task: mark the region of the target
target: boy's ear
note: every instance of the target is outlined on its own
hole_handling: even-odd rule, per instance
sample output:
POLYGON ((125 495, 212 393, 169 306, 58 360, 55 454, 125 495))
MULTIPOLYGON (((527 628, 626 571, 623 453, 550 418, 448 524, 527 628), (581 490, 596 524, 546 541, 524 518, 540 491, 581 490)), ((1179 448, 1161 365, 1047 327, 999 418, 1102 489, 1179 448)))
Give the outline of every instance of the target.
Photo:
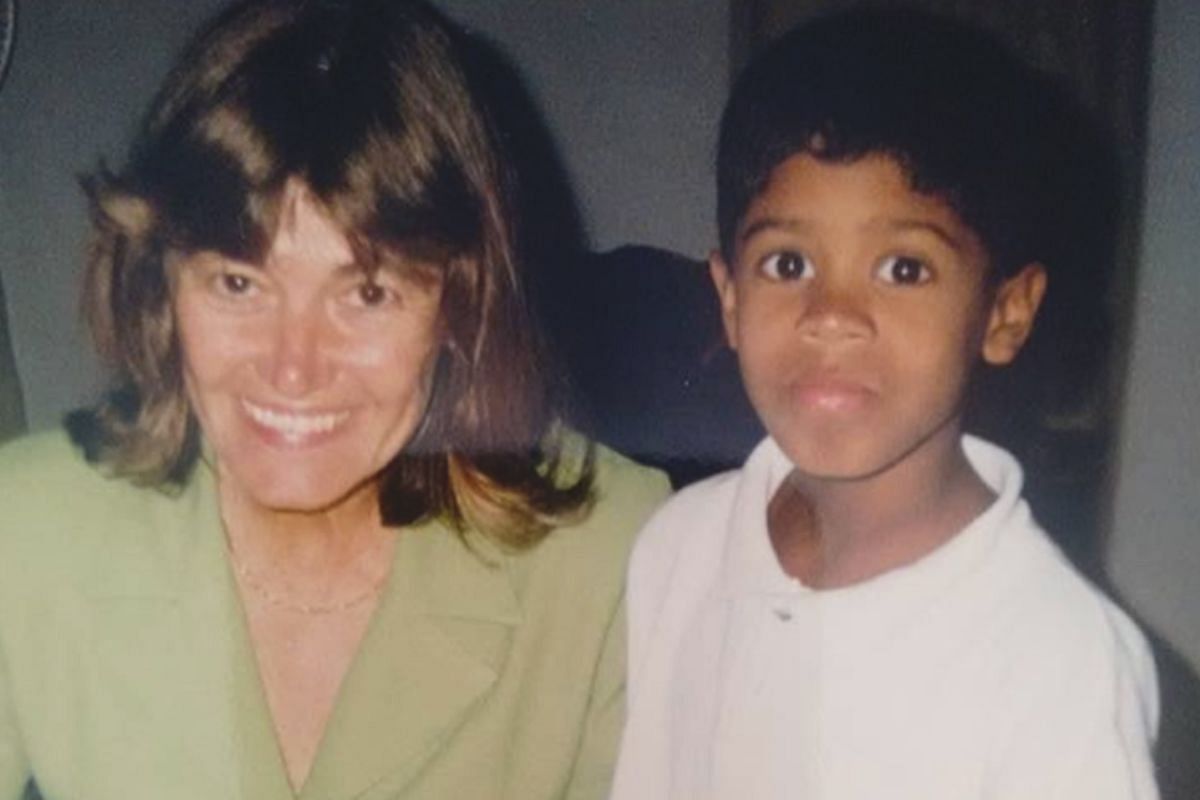
POLYGON ((736 320, 737 316, 737 299, 734 275, 719 251, 715 250, 710 253, 708 260, 710 275, 715 287, 720 304, 726 340, 732 349, 737 350, 736 320))
POLYGON ((997 366, 1008 364, 1015 358, 1032 332, 1036 315, 1046 291, 1047 278, 1045 268, 1039 263, 1031 263, 1026 265, 1016 274, 1006 280, 995 290, 982 346, 982 357, 987 363, 997 366))

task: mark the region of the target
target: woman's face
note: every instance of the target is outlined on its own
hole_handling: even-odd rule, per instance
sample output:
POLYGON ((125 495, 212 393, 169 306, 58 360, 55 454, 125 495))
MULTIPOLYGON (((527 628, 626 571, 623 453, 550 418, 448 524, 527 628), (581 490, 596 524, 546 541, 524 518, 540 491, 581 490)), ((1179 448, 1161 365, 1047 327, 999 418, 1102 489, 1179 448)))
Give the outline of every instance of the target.
POLYGON ((233 491, 257 508, 279 511, 315 511, 331 509, 366 490, 373 491, 373 478, 410 440, 424 412, 440 342, 438 283, 412 280, 408 264, 384 264, 370 279, 356 262, 347 239, 324 214, 302 185, 294 182, 284 191, 282 220, 264 264, 251 266, 208 251, 189 255, 176 265, 173 302, 180 335, 188 396, 216 460, 223 491, 233 491))

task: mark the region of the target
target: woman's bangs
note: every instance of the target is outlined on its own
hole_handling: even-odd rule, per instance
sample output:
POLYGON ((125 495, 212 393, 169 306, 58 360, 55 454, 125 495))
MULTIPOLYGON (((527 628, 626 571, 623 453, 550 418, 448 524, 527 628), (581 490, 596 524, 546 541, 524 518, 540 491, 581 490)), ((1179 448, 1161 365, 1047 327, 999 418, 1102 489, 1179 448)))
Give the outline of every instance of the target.
POLYGON ((214 251, 242 261, 257 262, 265 255, 276 227, 283 181, 278 179, 269 148, 235 112, 223 107, 210 113, 186 135, 162 146, 140 172, 153 178, 148 190, 152 203, 162 210, 164 245, 180 252, 214 251))

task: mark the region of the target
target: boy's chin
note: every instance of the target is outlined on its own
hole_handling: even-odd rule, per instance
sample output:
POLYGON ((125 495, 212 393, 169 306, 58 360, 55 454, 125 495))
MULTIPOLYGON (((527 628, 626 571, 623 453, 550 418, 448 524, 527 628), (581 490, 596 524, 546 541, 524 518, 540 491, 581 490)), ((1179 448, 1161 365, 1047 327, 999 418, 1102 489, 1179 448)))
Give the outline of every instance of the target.
POLYGON ((944 462, 957 458, 959 433, 957 426, 948 426, 929 436, 890 439, 880 434, 838 435, 830 430, 798 432, 793 430, 782 436, 771 433, 794 467, 798 477, 807 482, 832 485, 876 482, 892 474, 903 474, 913 477, 919 473, 931 480, 943 472, 944 462))

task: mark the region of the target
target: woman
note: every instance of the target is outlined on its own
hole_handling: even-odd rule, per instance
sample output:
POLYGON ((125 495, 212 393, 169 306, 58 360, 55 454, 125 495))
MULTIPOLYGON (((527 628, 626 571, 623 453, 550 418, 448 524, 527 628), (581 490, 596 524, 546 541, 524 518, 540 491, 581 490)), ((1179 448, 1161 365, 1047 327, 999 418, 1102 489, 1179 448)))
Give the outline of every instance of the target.
POLYGON ((618 611, 624 559, 633 532, 666 490, 662 477, 572 441, 557 427, 520 287, 505 172, 492 131, 463 71, 459 40, 431 10, 417 2, 254 0, 232 8, 197 39, 159 93, 124 169, 85 180, 95 219, 84 303, 101 351, 113 365, 120 388, 97 408, 69 419, 70 438, 47 433, 7 447, 0 463, 0 798, 18 797, 28 781, 47 798, 596 798, 605 794, 621 714, 623 630, 618 611))

